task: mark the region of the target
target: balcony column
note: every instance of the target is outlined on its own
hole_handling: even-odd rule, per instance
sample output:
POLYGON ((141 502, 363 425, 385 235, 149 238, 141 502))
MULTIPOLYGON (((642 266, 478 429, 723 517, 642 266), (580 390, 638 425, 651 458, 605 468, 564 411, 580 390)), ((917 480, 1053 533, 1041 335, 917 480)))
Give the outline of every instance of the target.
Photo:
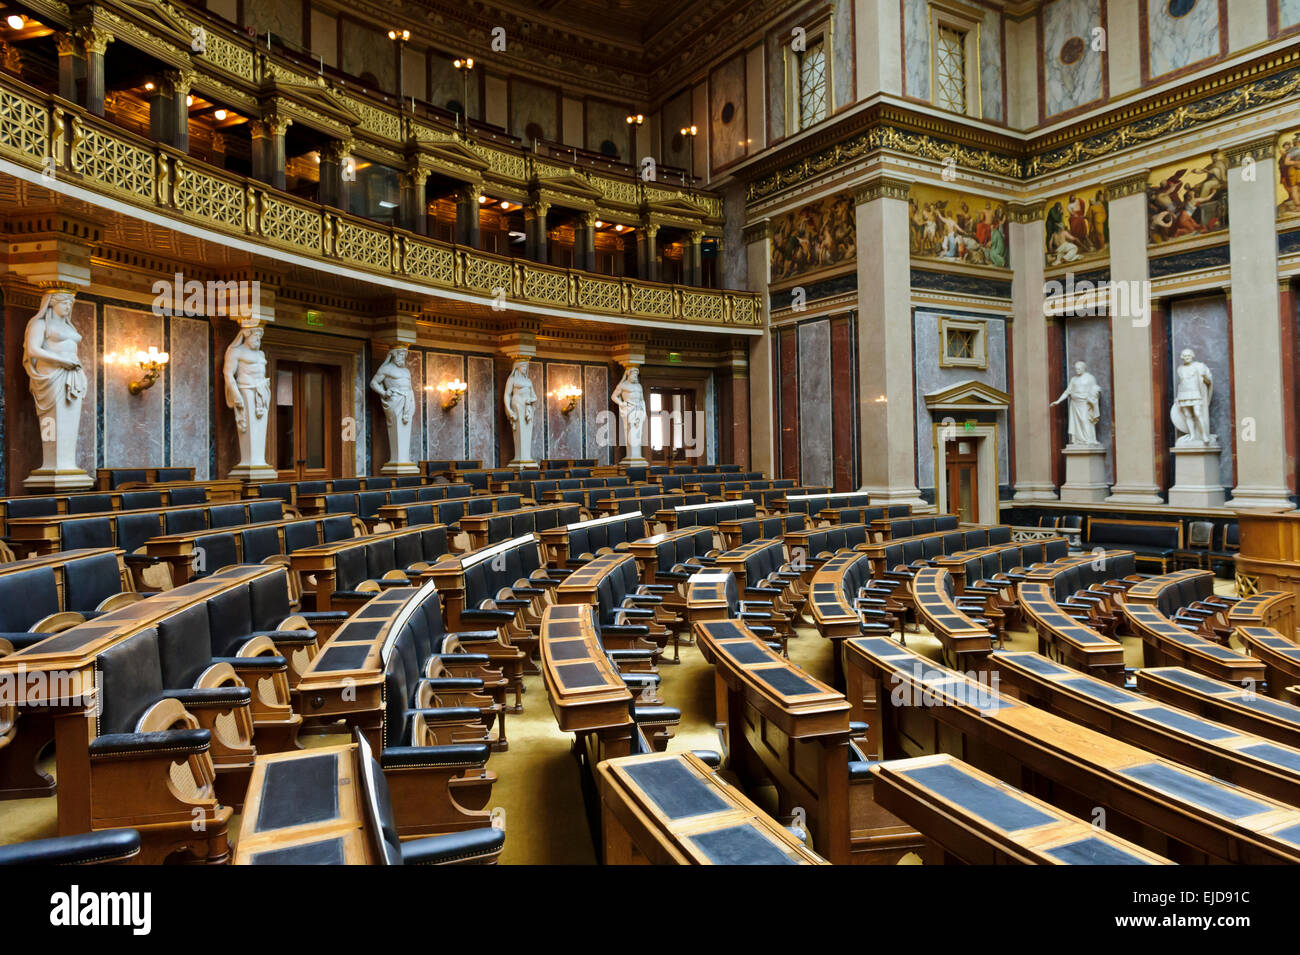
POLYGON ((113 41, 113 36, 100 28, 92 27, 82 30, 79 36, 85 46, 86 64, 86 107, 89 112, 100 117, 104 116, 105 98, 106 91, 104 67, 104 58, 108 43, 113 41))
POLYGON ((1054 398, 1049 379, 1051 364, 1048 342, 1048 325, 1044 316, 1044 227, 1042 203, 1013 204, 1009 207, 1011 259, 1015 266, 1012 288, 1014 351, 1012 390, 1015 397, 1013 441, 1014 451, 1015 501, 1056 500, 1057 494, 1052 479, 1052 439, 1050 401, 1054 398))
POLYGON ((476 185, 465 185, 457 194, 457 215, 456 238, 457 243, 475 249, 481 248, 479 215, 480 209, 480 187, 476 185))
POLYGON ((402 185, 405 193, 404 214, 404 227, 421 235, 428 235, 428 223, 426 193, 426 184, 430 172, 426 169, 417 167, 410 170, 403 176, 402 185))
POLYGON ((702 241, 705 234, 701 231, 692 231, 689 236, 689 242, 685 249, 685 255, 684 284, 691 286, 698 287, 702 285, 702 241))
POLYGON ((55 38, 58 55, 58 93, 61 98, 70 102, 78 102, 77 91, 77 81, 84 76, 86 68, 84 46, 77 37, 70 33, 56 33, 55 38))
POLYGON ((596 264, 594 242, 596 214, 592 212, 584 212, 579 214, 575 222, 575 234, 573 262, 573 268, 591 272, 596 272, 596 264))
POLYGON ((171 110, 170 135, 165 140, 179 151, 188 153, 188 132, 189 112, 188 99, 196 73, 191 70, 176 70, 167 72, 167 79, 171 89, 171 110))
POLYGON ((350 154, 354 144, 352 138, 343 140, 330 140, 321 152, 319 200, 322 204, 345 210, 349 203, 349 185, 353 176, 350 171, 350 154))
POLYGON ((170 144, 172 140, 171 124, 173 120, 172 99, 167 83, 160 78, 154 78, 153 89, 148 92, 148 99, 150 118, 150 135, 156 142, 170 144))
POLYGON ((660 281, 660 274, 657 241, 658 224, 646 222, 636 231, 637 255, 637 277, 649 281, 660 281))
POLYGON ((293 120, 271 111, 263 117, 266 134, 262 144, 266 152, 266 170, 269 176, 268 182, 274 187, 282 190, 286 188, 286 171, 285 135, 293 120))
POLYGON ((769 325, 769 284, 771 240, 769 236, 769 220, 763 219, 745 226, 742 233, 745 261, 745 275, 744 286, 759 295, 759 313, 763 335, 748 339, 748 381, 746 386, 749 403, 749 467, 776 475, 776 402, 774 391, 773 371, 775 343, 769 325))
POLYGON ((542 200, 534 200, 525 205, 524 211, 525 221, 525 255, 529 260, 545 264, 549 262, 548 248, 547 219, 550 203, 542 200))

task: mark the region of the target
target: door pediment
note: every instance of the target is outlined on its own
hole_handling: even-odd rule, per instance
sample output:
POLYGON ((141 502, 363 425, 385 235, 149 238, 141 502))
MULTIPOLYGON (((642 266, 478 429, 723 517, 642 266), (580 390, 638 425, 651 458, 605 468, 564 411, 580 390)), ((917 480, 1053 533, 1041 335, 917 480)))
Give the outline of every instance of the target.
POLYGON ((972 379, 968 379, 944 388, 927 393, 924 398, 928 410, 932 412, 971 411, 1004 411, 1008 409, 1011 397, 1008 393, 987 384, 972 379))

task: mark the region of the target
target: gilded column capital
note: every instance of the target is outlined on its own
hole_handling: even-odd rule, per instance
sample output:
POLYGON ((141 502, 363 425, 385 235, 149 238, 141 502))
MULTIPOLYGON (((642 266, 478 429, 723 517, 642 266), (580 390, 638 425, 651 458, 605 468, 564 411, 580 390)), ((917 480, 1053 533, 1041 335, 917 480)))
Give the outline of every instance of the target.
POLYGON ((1271 135, 1244 143, 1229 147, 1225 150, 1230 166, 1235 167, 1242 165, 1248 158, 1252 163, 1274 158, 1276 146, 1276 136, 1271 135))
POLYGON ((78 37, 72 33, 56 32, 54 36, 58 56, 81 56, 84 52, 84 45, 78 37))
POLYGON ((190 69, 176 69, 166 71, 164 76, 172 88, 173 92, 179 95, 186 95, 190 92, 197 77, 197 71, 190 69))
POLYGON ((911 183, 905 180, 882 175, 866 183, 859 185, 854 191, 854 200, 856 205, 863 205, 881 198, 888 198, 904 200, 909 199, 911 183))
POLYGON ((1009 202, 1007 206, 1008 218, 1012 223, 1029 224, 1042 220, 1045 203, 1041 201, 1024 203, 1014 202, 1009 202))
POLYGON ((103 55, 106 51, 107 45, 115 39, 111 33, 101 27, 90 26, 78 29, 76 36, 83 46, 87 54, 96 54, 103 55))
POLYGON ((1150 172, 1144 171, 1104 184, 1107 200, 1110 201, 1138 194, 1145 194, 1149 184, 1150 172))
POLYGON ((756 222, 746 225, 742 232, 742 241, 747 245, 767 239, 769 235, 770 220, 763 219, 756 222))
POLYGON ((269 135, 276 136, 282 136, 292 124, 292 119, 276 111, 270 111, 263 114, 262 121, 269 135))
POLYGON ((351 137, 343 139, 331 140, 327 142, 324 148, 325 158, 329 161, 339 163, 343 162, 351 153, 355 146, 355 140, 351 137))

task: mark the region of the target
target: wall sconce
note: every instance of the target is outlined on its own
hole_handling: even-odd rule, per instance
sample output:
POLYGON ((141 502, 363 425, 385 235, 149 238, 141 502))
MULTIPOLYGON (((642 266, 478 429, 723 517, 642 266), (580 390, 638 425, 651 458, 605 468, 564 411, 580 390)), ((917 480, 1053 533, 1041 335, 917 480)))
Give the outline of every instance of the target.
POLYGON ((437 390, 442 396, 442 407, 445 412, 449 411, 459 403, 467 391, 467 383, 459 379, 459 377, 449 381, 445 381, 437 386, 437 390))
POLYGON ((129 394, 137 395, 154 385, 162 373, 164 367, 169 361, 169 352, 159 352, 155 346, 150 346, 148 351, 137 351, 132 357, 125 354, 105 353, 104 358, 104 365, 130 365, 133 361, 139 368, 143 377, 128 383, 129 394))
POLYGON ((561 414, 569 415, 574 409, 578 398, 582 396, 582 389, 571 385, 565 385, 547 394, 559 402, 561 414))

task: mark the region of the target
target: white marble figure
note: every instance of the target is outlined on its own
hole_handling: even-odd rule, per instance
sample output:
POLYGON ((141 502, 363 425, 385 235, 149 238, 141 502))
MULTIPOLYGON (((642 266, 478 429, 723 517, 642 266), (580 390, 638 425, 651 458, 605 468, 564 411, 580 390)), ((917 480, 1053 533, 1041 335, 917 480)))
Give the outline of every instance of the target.
POLYGON ((268 470, 269 466, 265 459, 270 392, 270 381, 267 375, 267 360, 260 347, 264 331, 259 325, 242 329, 225 352, 224 373, 227 402, 234 411, 239 434, 240 460, 236 470, 252 469, 268 470))
POLYGON ((534 409, 538 399, 528 372, 528 359, 517 359, 509 376, 506 381, 503 399, 507 416, 513 431, 515 456, 511 464, 532 464, 531 450, 533 429, 534 409))
POLYGON ((83 399, 88 387, 87 376, 78 358, 78 345, 82 337, 72 324, 71 315, 75 293, 63 291, 46 292, 36 313, 29 321, 25 332, 23 361, 36 407, 43 452, 42 472, 58 473, 81 472, 76 463, 76 447, 83 399))
POLYGON ((390 350, 370 381, 370 388, 380 396, 386 419, 388 432, 390 464, 410 463, 409 453, 412 423, 415 406, 415 397, 410 370, 405 366, 408 350, 405 346, 397 345, 390 350))
POLYGON ((1180 353, 1181 364, 1175 369, 1176 386, 1174 403, 1170 413, 1172 422, 1179 433, 1175 443, 1179 447, 1211 447, 1217 445, 1217 436, 1210 433, 1209 412, 1213 389, 1213 379, 1208 367, 1195 359, 1195 353, 1189 347, 1180 353))
POLYGON ((611 401, 618 406, 627 449, 626 460, 643 461, 644 432, 647 415, 643 389, 639 381, 639 368, 635 365, 628 365, 624 375, 611 393, 611 401))
POLYGON ((1096 425, 1100 418, 1099 406, 1100 388, 1094 376, 1088 371, 1085 362, 1077 361, 1073 365, 1074 373, 1063 392, 1051 405, 1055 406, 1068 399, 1069 405, 1068 433, 1070 438, 1069 445, 1073 447, 1100 447, 1097 437, 1096 425))

